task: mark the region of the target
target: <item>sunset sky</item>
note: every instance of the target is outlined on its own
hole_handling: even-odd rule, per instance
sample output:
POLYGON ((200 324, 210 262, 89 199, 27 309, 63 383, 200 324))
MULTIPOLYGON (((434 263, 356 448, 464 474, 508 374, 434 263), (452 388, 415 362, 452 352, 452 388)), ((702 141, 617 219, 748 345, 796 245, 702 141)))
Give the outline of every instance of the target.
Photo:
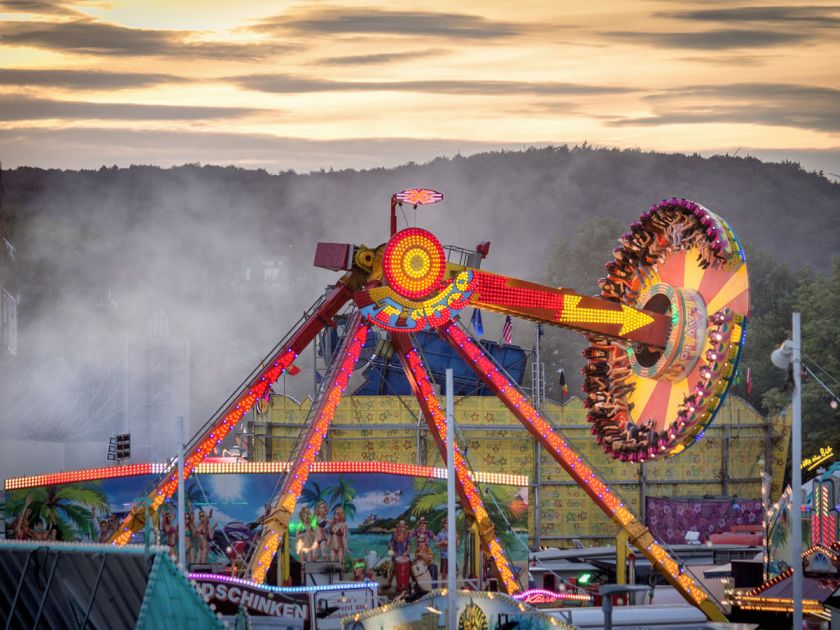
POLYGON ((26 165, 67 168, 96 168, 102 165, 207 163, 305 171, 320 168, 366 168, 496 148, 568 143, 677 152, 747 154, 774 160, 791 159, 840 181, 840 6, 820 3, 566 1, 540 0, 462 2, 300 1, 145 0, 66 2, 55 0, 12 0, 0 3, 0 154, 4 168, 26 165))

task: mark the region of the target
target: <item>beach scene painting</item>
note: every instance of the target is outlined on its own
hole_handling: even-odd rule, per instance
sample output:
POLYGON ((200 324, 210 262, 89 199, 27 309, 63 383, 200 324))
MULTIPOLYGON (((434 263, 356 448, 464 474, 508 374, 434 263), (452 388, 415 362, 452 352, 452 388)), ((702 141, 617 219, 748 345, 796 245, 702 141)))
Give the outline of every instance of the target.
MULTIPOLYGON (((339 569, 344 580, 378 580, 383 591, 395 594, 412 589, 430 590, 445 579, 447 559, 446 480, 395 474, 347 473, 312 473, 299 498, 289 530, 291 582, 301 583, 305 565, 310 562, 328 562, 339 569)), ((259 473, 194 474, 186 484, 185 519, 186 558, 191 566, 232 573, 243 564, 261 529, 281 480, 279 474, 259 473)), ((6 538, 27 540, 106 541, 136 500, 156 479, 150 474, 20 489, 6 493, 6 538)), ((523 585, 527 587, 528 488, 497 484, 481 484, 482 496, 498 537, 523 585)), ((456 516, 458 577, 464 579, 492 578, 493 567, 473 558, 470 525, 458 503, 456 516)), ((155 543, 169 545, 175 554, 178 539, 176 502, 173 496, 153 517, 149 533, 155 543)), ((131 542, 142 542, 145 532, 141 531, 131 542)))

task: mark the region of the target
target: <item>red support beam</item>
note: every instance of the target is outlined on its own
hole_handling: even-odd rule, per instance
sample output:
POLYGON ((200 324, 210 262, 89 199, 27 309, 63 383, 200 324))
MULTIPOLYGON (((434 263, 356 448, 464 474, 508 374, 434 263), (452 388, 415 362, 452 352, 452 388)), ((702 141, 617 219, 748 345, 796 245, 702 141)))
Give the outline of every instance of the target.
MULTIPOLYGON (((324 327, 334 325, 333 318, 349 300, 352 294, 345 284, 339 283, 316 309, 291 336, 289 340, 267 361, 268 367, 261 371, 220 414, 185 456, 184 475, 185 480, 192 473, 197 465, 206 458, 277 379, 292 366, 294 361, 324 327)), ((109 540, 112 544, 123 545, 129 542, 132 534, 144 527, 146 506, 139 503, 134 505, 129 514, 109 540)), ((177 468, 173 466, 162 480, 147 496, 151 501, 150 510, 156 510, 177 491, 178 481, 177 468)))
POLYGON ((473 340, 454 322, 438 330, 442 336, 507 407, 510 411, 543 446, 570 476, 606 514, 617 525, 627 532, 630 541, 689 603, 698 607, 713 621, 726 621, 726 617, 715 602, 695 582, 654 538, 646 526, 641 523, 594 469, 589 467, 577 451, 562 437, 555 433, 550 423, 541 416, 511 382, 506 378, 473 340))
POLYGON ((306 483, 312 466, 326 436, 331 422, 366 340, 368 330, 367 325, 361 322, 361 317, 357 311, 347 325, 347 330, 335 358, 338 362, 329 371, 319 396, 309 414, 309 424, 303 428, 303 438, 299 440, 297 449, 290 455, 291 467, 273 503, 271 512, 264 521, 262 533, 254 548, 254 554, 249 565, 250 579, 262 584, 281 540, 286 534, 298 499, 306 483))
MULTIPOLYGON (((447 420, 424 366, 407 333, 392 333, 390 338, 404 368, 406 376, 444 461, 447 462, 447 446, 446 442, 447 420)), ((455 442, 453 446, 456 477, 456 487, 462 503, 472 514, 475 519, 483 546, 493 559, 506 591, 511 595, 521 589, 521 585, 516 581, 504 552, 495 535, 494 526, 488 515, 478 490, 472 480, 466 460, 455 442)))

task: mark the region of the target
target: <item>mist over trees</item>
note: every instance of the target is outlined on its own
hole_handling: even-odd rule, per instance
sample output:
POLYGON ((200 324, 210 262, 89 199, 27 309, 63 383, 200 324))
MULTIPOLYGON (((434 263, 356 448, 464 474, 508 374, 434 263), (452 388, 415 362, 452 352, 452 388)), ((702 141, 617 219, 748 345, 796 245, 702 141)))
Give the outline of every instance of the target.
MULTIPOLYGON (((323 171, 306 174, 196 165, 165 169, 148 166, 82 172, 20 168, 2 173, 11 235, 18 250, 20 351, 16 380, 24 386, 80 356, 94 362, 119 351, 121 340, 142 330, 158 306, 165 310, 173 333, 190 339, 192 367, 192 426, 198 427, 337 275, 311 266, 317 240, 377 245, 388 238, 388 204, 391 193, 410 187, 429 187, 446 193, 442 205, 404 209, 399 225, 416 224, 431 230, 444 242, 471 248, 485 239, 492 242, 486 269, 540 282, 548 281, 592 294, 617 237, 651 204, 671 196, 691 198, 724 216, 749 251, 754 312, 744 364, 752 366, 754 391, 750 401, 760 408, 762 394, 784 384, 784 374, 772 374, 766 352, 785 337, 792 306, 802 307, 806 350, 834 375, 840 374, 836 326, 829 340, 821 326, 837 314, 838 272, 829 259, 840 250, 840 186, 793 163, 767 164, 752 158, 649 153, 566 146, 445 158, 390 169, 323 171), (273 269, 270 283, 252 282, 269 261, 273 269), (833 361, 821 354, 822 348, 835 348, 833 361), (833 291, 834 301, 823 304, 825 293, 833 291)), ((576 378, 580 364, 577 335, 551 330, 545 340, 558 353, 547 356, 576 378)), ((301 357, 302 374, 288 380, 289 393, 300 396, 312 391, 310 357, 301 357)), ((533 326, 517 321, 513 342, 532 345, 533 326)), ((28 429, 2 405, 0 424, 25 433, 28 429)), ((577 393, 578 380, 570 382, 571 393, 577 393)), ((55 397, 71 394, 56 387, 55 397)), ((490 331, 502 325, 490 318, 490 331)))

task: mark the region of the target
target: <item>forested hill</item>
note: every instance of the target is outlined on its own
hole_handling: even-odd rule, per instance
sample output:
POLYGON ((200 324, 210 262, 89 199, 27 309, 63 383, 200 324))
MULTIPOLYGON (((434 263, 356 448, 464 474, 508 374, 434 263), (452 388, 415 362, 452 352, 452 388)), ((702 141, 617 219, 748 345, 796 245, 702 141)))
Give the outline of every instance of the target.
POLYGON ((816 174, 804 172, 794 163, 768 164, 752 158, 714 157, 561 147, 520 152, 489 153, 385 169, 318 172, 304 175, 191 165, 170 169, 143 166, 76 172, 22 168, 4 173, 7 205, 25 218, 48 219, 78 235, 74 258, 85 252, 94 238, 107 237, 114 252, 133 251, 146 230, 158 227, 166 231, 203 225, 204 231, 219 227, 229 238, 227 253, 233 256, 239 248, 276 252, 293 242, 310 248, 316 239, 382 241, 386 236, 389 194, 412 185, 431 187, 446 193, 445 205, 418 210, 417 221, 453 243, 472 245, 480 240, 492 240, 495 250, 490 262, 509 265, 511 256, 520 268, 540 275, 545 267, 540 259, 561 233, 574 233, 580 222, 598 217, 614 217, 629 222, 652 203, 669 196, 688 197, 718 212, 728 220, 745 244, 770 251, 794 267, 824 268, 827 255, 840 250, 840 186, 816 174))
MULTIPOLYGON (((194 423, 222 399, 337 275, 311 267, 316 240, 374 245, 387 240, 389 196, 402 188, 421 186, 445 192, 446 200, 437 206, 405 209, 399 220, 431 229, 444 242, 471 248, 481 241, 492 241, 487 269, 538 281, 546 280, 548 260, 559 241, 574 241, 579 226, 599 217, 613 217, 626 226, 653 203, 670 196, 691 198, 726 217, 748 249, 763 250, 795 270, 804 267, 827 273, 830 257, 840 251, 840 185, 791 164, 766 164, 752 158, 695 156, 559 147, 448 158, 389 169, 331 171, 301 174, 191 165, 168 169, 147 166, 91 171, 64 171, 23 168, 2 172, 8 230, 17 248, 22 358, 48 356, 57 349, 69 354, 70 341, 95 354, 106 326, 123 336, 142 330, 156 306, 164 307, 174 333, 189 337, 195 370, 192 398, 194 423), (245 269, 269 260, 278 265, 270 292, 228 291, 245 269), (102 306, 109 291, 118 308, 102 322, 102 306)), ((589 280, 572 286, 587 294, 598 290, 589 280)), ((605 263, 612 255, 607 247, 600 255, 605 263)))

